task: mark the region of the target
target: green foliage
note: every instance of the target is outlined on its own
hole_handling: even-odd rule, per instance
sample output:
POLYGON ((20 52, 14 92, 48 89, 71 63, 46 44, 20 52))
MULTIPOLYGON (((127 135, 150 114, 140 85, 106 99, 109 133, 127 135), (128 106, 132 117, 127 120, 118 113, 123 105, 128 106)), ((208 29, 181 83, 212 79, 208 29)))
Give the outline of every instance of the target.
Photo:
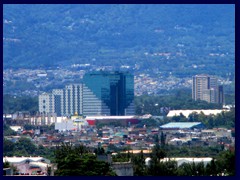
POLYGON ((178 147, 170 145, 166 145, 168 146, 165 146, 165 150, 167 151, 168 155, 168 157, 216 157, 219 153, 223 151, 220 145, 216 146, 207 147, 201 146, 188 146, 178 147))
POLYGON ((142 128, 144 125, 149 128, 150 127, 155 127, 159 126, 159 121, 152 118, 148 118, 150 119, 143 119, 135 126, 138 127, 142 128))
POLYGON ((55 175, 60 176, 110 176, 115 175, 111 169, 109 164, 103 161, 99 161, 97 160, 95 155, 92 154, 90 150, 86 147, 82 145, 78 146, 75 146, 75 147, 70 144, 63 144, 60 146, 58 146, 55 152, 55 157, 58 168, 56 172, 55 171, 55 175))
POLYGON ((12 136, 17 135, 17 132, 16 132, 9 127, 9 126, 4 123, 3 126, 3 135, 6 136, 12 136))
MULTIPOLYGON (((179 90, 177 91, 173 94, 162 96, 150 96, 146 95, 140 96, 135 97, 135 113, 138 115, 148 114, 157 115, 166 115, 166 113, 162 112, 161 112, 160 108, 163 107, 168 107, 172 109, 200 109, 218 109, 222 108, 222 105, 218 104, 209 103, 205 101, 194 101, 191 96, 191 91, 187 90, 182 89, 184 90, 179 90)), ((177 120, 181 122, 181 119, 177 120)))
POLYGON ((3 163, 3 168, 9 168, 10 167, 10 163, 7 161, 3 163))
POLYGON ((236 161, 235 152, 229 151, 224 151, 222 152, 217 156, 216 161, 218 172, 221 172, 231 176, 234 176, 236 172, 236 165, 235 167, 236 161))
POLYGON ((7 114, 11 114, 16 112, 19 111, 28 111, 32 114, 35 114, 38 110, 38 98, 36 97, 28 97, 22 96, 24 97, 18 97, 6 94, 4 94, 3 97, 3 113, 7 114))
POLYGON ((96 155, 104 155, 105 154, 105 150, 101 147, 99 147, 95 149, 94 152, 96 155))
POLYGON ((147 168, 145 164, 145 158, 142 150, 139 155, 132 155, 131 158, 132 163, 133 161, 133 166, 134 176, 143 176, 147 175, 147 168))
POLYGON ((180 176, 205 176, 207 175, 206 170, 206 169, 203 162, 197 163, 196 165, 193 161, 193 163, 184 163, 178 167, 177 171, 177 175, 180 176))
MULTIPOLYGON (((190 122, 196 121, 194 122, 201 122, 209 129, 218 127, 233 128, 235 127, 235 108, 233 108, 229 111, 223 112, 219 114, 215 115, 205 115, 202 113, 199 114, 195 113, 190 114, 188 119, 189 119, 190 122)), ((173 117, 172 120, 174 120, 173 117)))
POLYGON ((6 156, 13 156, 14 143, 4 138, 3 141, 3 155, 6 156))
MULTIPOLYGON (((167 152, 169 157, 174 157, 174 155, 170 154, 174 152, 169 152, 174 147, 168 147, 168 145, 163 149, 156 146, 154 147, 152 152, 150 155, 151 158, 149 166, 146 166, 144 160, 144 156, 142 152, 139 154, 131 155, 131 159, 133 163, 134 175, 139 176, 211 176, 231 176, 235 175, 235 153, 231 151, 223 151, 215 153, 215 155, 209 153, 206 157, 214 157, 212 161, 205 166, 203 162, 197 163, 184 163, 178 167, 176 161, 170 160, 165 161, 161 161, 165 156, 160 157, 156 152, 159 150, 167 152)), ((194 153, 192 154, 183 154, 180 151, 179 154, 175 154, 176 157, 194 157, 194 153)), ((207 150, 200 147, 194 147, 200 152, 207 150)), ((189 148, 185 148, 185 150, 189 150, 189 148)), ((204 158, 204 155, 199 156, 204 158)))
MULTIPOLYGON (((225 104, 230 105, 228 104, 232 105, 235 105, 235 93, 233 94, 225 94, 225 104)), ((226 92, 225 88, 224 91, 226 92)))
POLYGON ((117 154, 112 156, 112 161, 115 162, 128 162, 130 159, 130 153, 129 152, 127 153, 120 153, 118 152, 117 154))
POLYGON ((24 155, 22 156, 29 156, 27 155, 31 154, 36 151, 37 148, 35 144, 33 144, 33 142, 28 138, 22 137, 15 143, 14 147, 14 151, 17 152, 22 152, 20 153, 24 155))
POLYGON ((53 163, 54 161, 54 151, 52 150, 56 149, 54 147, 50 148, 43 147, 42 145, 36 146, 30 139, 25 137, 21 137, 16 143, 11 142, 11 141, 6 139, 5 137, 3 140, 3 156, 41 156, 51 160, 53 163))
POLYGON ((19 171, 18 170, 15 166, 12 165, 7 161, 3 163, 3 168, 11 168, 13 170, 13 174, 15 174, 19 171))
MULTIPOLYGON (((221 105, 217 104, 208 103, 204 101, 196 101, 192 100, 190 92, 179 90, 174 95, 162 96, 143 96, 135 97, 135 101, 136 113, 139 115, 147 114, 158 115, 166 115, 166 113, 160 111, 160 107, 169 107, 172 109, 188 109, 192 110, 203 109, 222 109, 221 105)), ((175 116, 171 118, 164 118, 163 120, 149 119, 142 120, 138 126, 142 127, 145 123, 149 127, 154 127, 170 122, 201 122, 208 128, 222 127, 229 128, 235 128, 235 108, 233 108, 229 111, 223 112, 217 115, 205 115, 202 113, 198 114, 194 112, 190 114, 188 118, 181 114, 179 116, 175 116)))
POLYGON ((158 5, 145 4, 127 5, 122 4, 94 5, 81 4, 77 5, 66 4, 50 5, 45 4, 37 5, 15 5, 10 4, 4 6, 3 16, 5 20, 13 22, 3 24, 3 32, 4 38, 13 38, 19 39, 20 43, 4 39, 3 48, 4 68, 34 68, 64 66, 70 63, 93 63, 96 65, 117 65, 126 64, 134 66, 137 61, 142 69, 153 69, 157 67, 164 74, 171 72, 180 77, 185 76, 189 76, 199 73, 213 73, 226 76, 226 73, 234 72, 235 55, 234 46, 234 6, 230 5, 185 5, 181 4, 169 5, 160 4, 158 5), (145 56, 145 51, 151 54, 161 52, 171 53, 170 60, 163 56, 145 56), (225 54, 222 56, 210 56, 209 53, 214 53, 225 54), (194 62, 199 68, 192 68, 194 58, 194 62), (183 57, 178 55, 179 51, 183 53, 183 57), (182 44, 181 48, 177 44, 182 44), (92 59, 97 58, 97 61, 92 59))
MULTIPOLYGON (((218 147, 187 147, 175 148, 177 147, 167 145, 162 148, 157 143, 152 149, 152 153, 150 153, 150 165, 146 166, 145 162, 145 158, 143 153, 137 154, 131 154, 131 159, 133 163, 134 175, 139 176, 207 176, 214 175, 212 176, 221 175, 219 176, 226 175, 235 175, 235 153, 230 151, 223 151, 220 146, 218 147), (206 167, 203 162, 197 163, 184 163, 178 167, 176 161, 170 160, 164 161, 160 161, 166 157, 213 157, 213 159, 206 167)), ((156 137, 156 142, 159 140, 156 137)))

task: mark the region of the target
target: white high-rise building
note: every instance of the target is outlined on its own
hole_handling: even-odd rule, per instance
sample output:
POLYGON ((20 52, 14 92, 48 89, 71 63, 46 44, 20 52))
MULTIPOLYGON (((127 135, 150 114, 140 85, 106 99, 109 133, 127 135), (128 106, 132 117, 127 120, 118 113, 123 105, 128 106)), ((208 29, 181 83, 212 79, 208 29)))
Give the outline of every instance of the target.
POLYGON ((39 112, 44 113, 53 113, 55 111, 54 108, 54 96, 52 94, 46 93, 44 93, 40 95, 39 98, 39 112))
POLYGON ((66 86, 64 89, 54 89, 51 94, 44 93, 40 95, 39 96, 39 112, 42 113, 55 113, 59 116, 68 116, 76 113, 81 114, 82 114, 82 84, 74 84, 66 86))

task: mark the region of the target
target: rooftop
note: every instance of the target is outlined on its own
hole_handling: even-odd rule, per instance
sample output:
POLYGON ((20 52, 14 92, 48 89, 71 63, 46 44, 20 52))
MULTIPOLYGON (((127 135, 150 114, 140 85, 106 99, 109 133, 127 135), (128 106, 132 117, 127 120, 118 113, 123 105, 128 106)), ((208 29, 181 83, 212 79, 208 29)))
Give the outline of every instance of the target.
POLYGON ((194 112, 196 112, 198 114, 202 113, 201 112, 206 115, 210 115, 211 114, 215 115, 221 113, 222 111, 226 111, 227 110, 220 109, 217 109, 213 110, 170 110, 168 114, 167 113, 167 117, 180 116, 180 114, 182 114, 186 117, 187 117, 194 112))
POLYGON ((203 124, 200 122, 173 122, 171 123, 170 123, 160 126, 160 128, 183 128, 181 129, 187 128, 191 128, 198 125, 203 124))

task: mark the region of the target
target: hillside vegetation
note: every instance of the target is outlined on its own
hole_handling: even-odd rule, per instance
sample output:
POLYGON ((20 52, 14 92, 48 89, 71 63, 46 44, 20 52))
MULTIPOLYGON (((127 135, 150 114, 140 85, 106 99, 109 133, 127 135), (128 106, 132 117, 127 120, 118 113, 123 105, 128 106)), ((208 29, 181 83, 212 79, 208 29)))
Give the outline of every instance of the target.
POLYGON ((157 5, 145 4, 140 5, 108 4, 89 5, 85 4, 73 5, 70 4, 64 5, 59 4, 49 5, 44 4, 40 5, 15 5, 9 4, 3 6, 3 64, 4 68, 42 68, 70 66, 75 63, 80 64, 88 63, 98 66, 113 66, 116 70, 122 65, 127 65, 132 67, 136 71, 160 72, 164 74, 172 73, 172 75, 183 77, 194 75, 198 73, 206 73, 218 75, 224 77, 231 75, 233 79, 235 64, 235 55, 234 42, 235 42, 234 5, 185 5, 181 4, 175 5, 171 5, 161 4, 157 5))

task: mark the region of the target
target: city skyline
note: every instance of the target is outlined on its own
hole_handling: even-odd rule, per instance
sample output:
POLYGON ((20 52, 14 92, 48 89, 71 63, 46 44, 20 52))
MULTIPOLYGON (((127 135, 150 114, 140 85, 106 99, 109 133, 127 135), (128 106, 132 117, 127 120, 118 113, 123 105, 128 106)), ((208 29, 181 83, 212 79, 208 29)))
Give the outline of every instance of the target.
POLYGON ((134 81, 133 77, 130 73, 124 72, 108 72, 101 71, 97 72, 90 72, 85 75, 81 84, 72 84, 68 85, 63 89, 53 89, 51 93, 44 93, 39 96, 39 113, 55 113, 59 116, 68 115, 72 115, 75 113, 87 115, 110 115, 114 116, 119 115, 135 115, 134 102, 134 81))
POLYGON ((63 176, 172 176, 232 176, 236 175, 235 157, 235 4, 3 4, 3 155, 4 175, 63 176))

